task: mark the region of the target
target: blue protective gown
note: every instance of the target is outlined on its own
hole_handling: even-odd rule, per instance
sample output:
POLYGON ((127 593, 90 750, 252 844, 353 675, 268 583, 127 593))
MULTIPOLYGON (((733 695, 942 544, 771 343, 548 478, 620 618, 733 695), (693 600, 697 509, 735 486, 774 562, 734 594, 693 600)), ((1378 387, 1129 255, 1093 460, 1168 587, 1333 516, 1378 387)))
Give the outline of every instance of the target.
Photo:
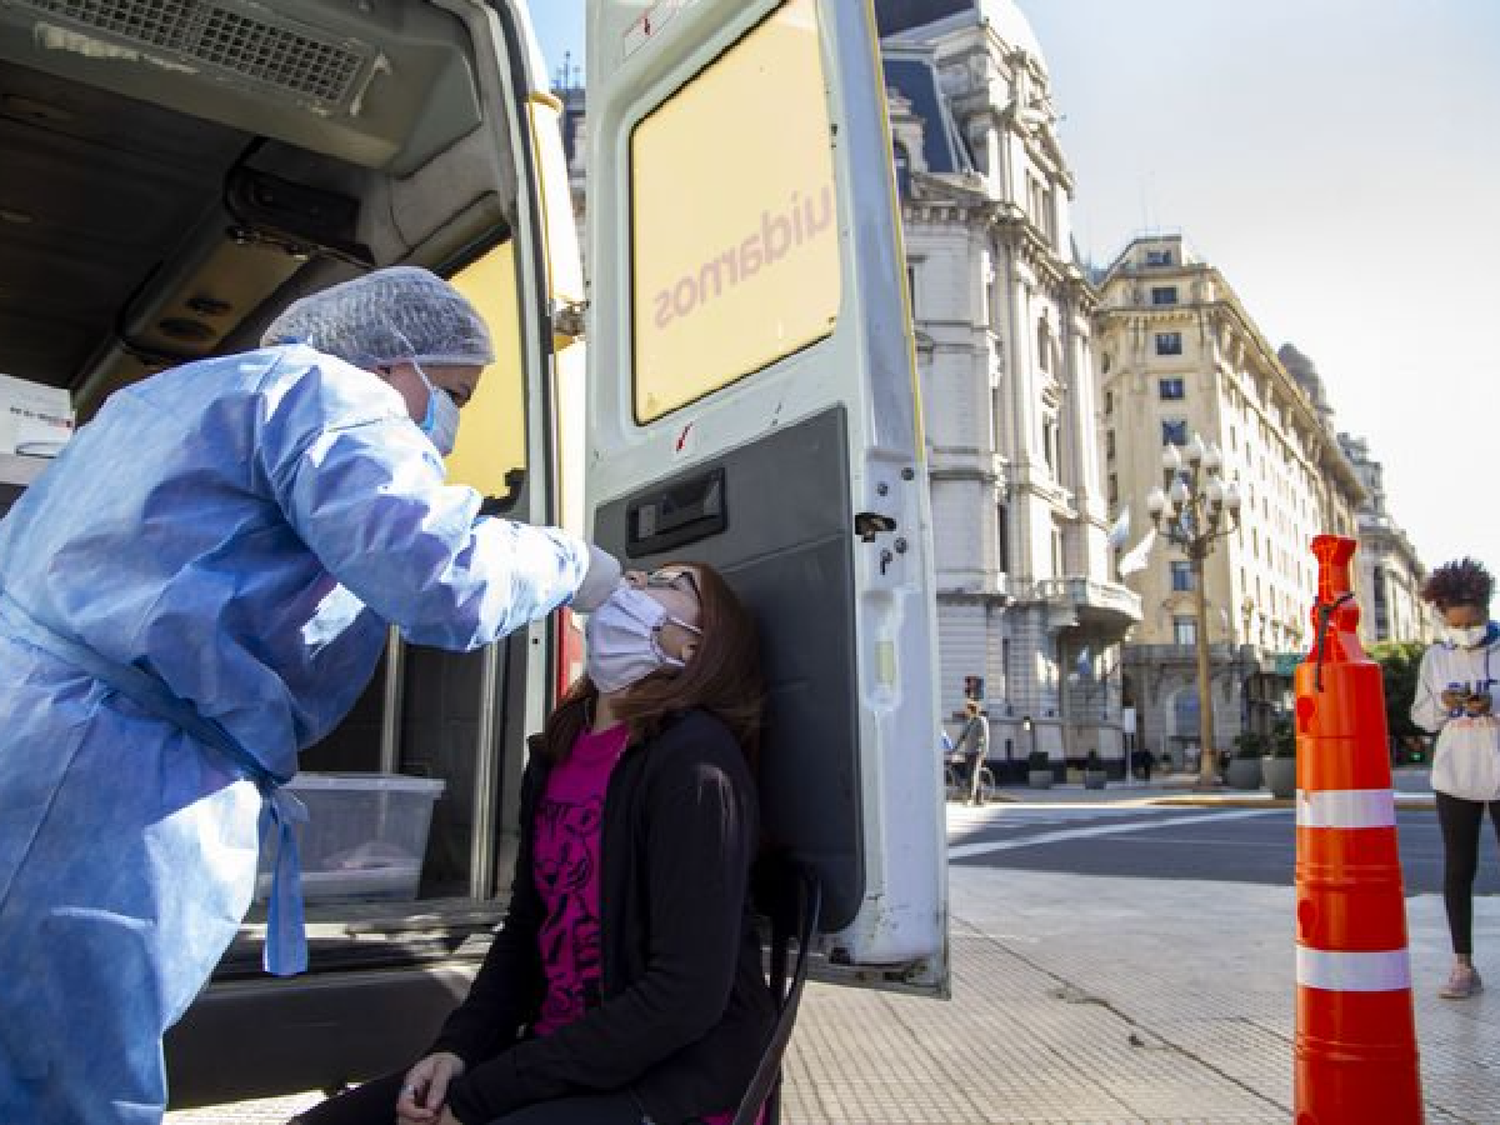
MULTIPOLYGON (((117 393, 0 523, 0 610, 16 607, 110 661, 142 669, 282 777, 295 772, 298 751, 322 737, 346 715, 373 672, 392 622, 414 643, 462 650, 482 646, 571 598, 588 567, 586 545, 562 532, 477 517, 478 494, 444 484, 444 467, 394 391, 372 375, 298 345, 188 364, 117 393)), ((223 754, 7 628, 0 611, 0 1122, 130 1125, 159 1122, 166 1097, 160 1039, 205 982, 250 905, 255 883, 262 795, 223 754)))

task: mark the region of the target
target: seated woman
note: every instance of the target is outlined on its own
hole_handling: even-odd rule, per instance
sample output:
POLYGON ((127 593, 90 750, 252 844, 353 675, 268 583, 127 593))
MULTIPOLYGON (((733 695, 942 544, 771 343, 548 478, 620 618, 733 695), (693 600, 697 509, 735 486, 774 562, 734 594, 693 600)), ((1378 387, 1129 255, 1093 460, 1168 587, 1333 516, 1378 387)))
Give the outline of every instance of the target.
POLYGON ((466 1000, 449 1017, 428 1054, 408 1069, 341 1094, 295 1119, 303 1125, 622 1125, 728 1122, 750 1082, 776 1018, 749 906, 749 876, 757 848, 758 810, 751 771, 761 722, 763 690, 753 621, 718 573, 704 564, 682 564, 646 575, 634 571, 587 621, 587 673, 570 689, 534 743, 522 790, 522 834, 507 914, 466 1000))

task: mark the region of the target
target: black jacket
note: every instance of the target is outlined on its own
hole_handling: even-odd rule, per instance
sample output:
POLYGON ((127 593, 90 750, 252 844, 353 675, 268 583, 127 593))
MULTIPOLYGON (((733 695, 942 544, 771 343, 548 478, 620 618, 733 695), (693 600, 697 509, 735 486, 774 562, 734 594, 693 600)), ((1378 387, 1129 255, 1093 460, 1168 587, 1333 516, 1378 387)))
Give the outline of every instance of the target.
POLYGON ((526 1028, 537 1016, 545 988, 538 939, 543 910, 533 878, 534 811, 551 763, 534 752, 523 779, 520 840, 509 911, 466 1000, 448 1019, 432 1050, 450 1051, 464 1059, 469 1069, 451 1088, 448 1105, 464 1125, 480 1125, 524 1105, 575 1093, 631 1088, 650 1120, 665 1125, 736 1107, 751 1079, 775 1019, 774 1001, 762 975, 760 950, 749 906, 749 874, 757 846, 758 810, 750 774, 739 746, 722 722, 696 710, 674 719, 651 741, 627 748, 609 779, 602 822, 600 892, 601 998, 576 1021, 543 1038, 527 1038, 526 1028))

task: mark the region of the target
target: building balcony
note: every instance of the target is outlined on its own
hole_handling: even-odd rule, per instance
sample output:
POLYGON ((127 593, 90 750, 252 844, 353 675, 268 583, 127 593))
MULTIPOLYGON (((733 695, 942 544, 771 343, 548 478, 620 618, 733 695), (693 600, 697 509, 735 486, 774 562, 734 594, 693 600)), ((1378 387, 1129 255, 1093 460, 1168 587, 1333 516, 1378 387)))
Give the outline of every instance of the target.
MULTIPOLYGON (((1208 646, 1211 665, 1217 670, 1227 667, 1246 677, 1258 676, 1290 678, 1296 665, 1304 658, 1301 652, 1274 652, 1252 644, 1234 645, 1215 643, 1208 646)), ((1133 664, 1149 667, 1181 666, 1188 669, 1196 666, 1196 646, 1146 643, 1126 645, 1126 659, 1133 664)))
POLYGON ((1100 581, 1081 576, 1040 580, 1035 583, 1027 600, 1043 603, 1072 616, 1078 625, 1119 633, 1142 620, 1142 604, 1139 595, 1121 584, 1100 581))
POLYGON ((937 571, 937 594, 948 601, 992 602, 1004 605, 1014 601, 1009 576, 1002 572, 939 567, 937 571))

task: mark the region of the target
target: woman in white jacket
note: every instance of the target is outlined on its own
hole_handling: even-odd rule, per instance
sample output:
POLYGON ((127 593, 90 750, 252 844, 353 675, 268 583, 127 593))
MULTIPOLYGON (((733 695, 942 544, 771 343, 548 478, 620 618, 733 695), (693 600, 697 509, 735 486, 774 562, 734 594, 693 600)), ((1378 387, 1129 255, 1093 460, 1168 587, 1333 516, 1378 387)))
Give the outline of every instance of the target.
POLYGON ((1438 994, 1446 999, 1468 999, 1483 989, 1480 977, 1472 963, 1472 889, 1477 869, 1479 840, 1486 807, 1500 839, 1500 719, 1493 714, 1493 692, 1500 676, 1500 626, 1487 617, 1494 581, 1482 564, 1464 559, 1437 567, 1423 588, 1421 597, 1435 608, 1442 621, 1439 641, 1424 654, 1411 715, 1417 725, 1438 733, 1432 775, 1445 851, 1444 898, 1456 961, 1449 978, 1438 994))

